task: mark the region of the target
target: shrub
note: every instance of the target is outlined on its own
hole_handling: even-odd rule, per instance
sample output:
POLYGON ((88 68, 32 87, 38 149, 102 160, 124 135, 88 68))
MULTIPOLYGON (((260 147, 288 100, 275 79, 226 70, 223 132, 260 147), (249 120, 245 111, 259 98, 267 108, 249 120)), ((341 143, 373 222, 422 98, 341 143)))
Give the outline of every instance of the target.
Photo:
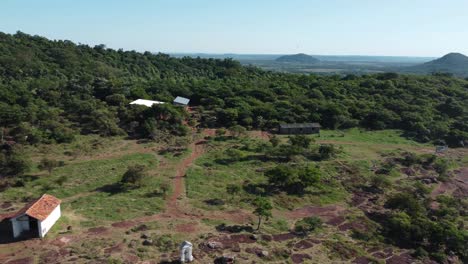
POLYGON ((240 194, 241 188, 239 185, 234 184, 228 184, 226 188, 227 193, 233 196, 238 194, 239 192, 240 194))
POLYGON ((147 174, 146 170, 147 170, 146 166, 142 165, 132 165, 134 166, 129 166, 127 170, 124 174, 120 182, 124 187, 129 188, 137 188, 142 186, 144 178, 148 175, 147 174))
POLYGON ((221 137, 225 135, 227 131, 225 130, 227 129, 221 128, 217 129, 216 129, 215 133, 217 137, 221 137))
POLYGON ((292 146, 295 146, 303 148, 309 148, 311 143, 313 140, 313 139, 304 135, 297 135, 289 137, 289 141, 292 146))
POLYGON ((370 180, 370 183, 372 187, 382 190, 391 186, 392 184, 392 183, 386 176, 382 175, 373 175, 370 180))
POLYGON ((389 208, 394 209, 398 209, 403 211, 412 216, 415 216, 424 212, 425 212, 425 208, 424 207, 419 200, 416 199, 413 194, 405 193, 397 193, 390 197, 387 201, 385 205, 389 208))
POLYGON ((155 237, 155 239, 153 239, 154 243, 153 244, 162 252, 170 252, 175 248, 176 244, 174 241, 172 236, 167 234, 165 235, 163 235, 155 237))
POLYGON ((269 141, 273 147, 275 147, 279 145, 280 141, 280 139, 275 135, 274 135, 270 137, 269 140, 269 141))
POLYGON ((233 137, 237 137, 245 135, 246 131, 246 129, 242 126, 239 125, 235 125, 229 128, 230 135, 231 134, 233 137))
POLYGON ((56 160, 45 158, 43 158, 40 162, 38 166, 39 169, 43 170, 47 170, 49 174, 51 174, 54 168, 59 167, 60 165, 60 163, 56 160))
POLYGON ((320 159, 322 160, 326 160, 335 157, 338 152, 338 150, 332 145, 326 144, 328 145, 322 145, 319 147, 319 151, 320 159))
POLYGON ((22 175, 27 172, 30 168, 30 160, 24 152, 17 149, 13 149, 12 151, 4 152, 0 152, 0 176, 4 176, 9 177, 22 175))
POLYGON ((434 164, 434 168, 439 175, 440 176, 445 176, 449 168, 449 164, 447 160, 445 159, 437 159, 435 163, 434 164))
POLYGON ((291 166, 283 165, 279 165, 274 168, 267 170, 265 173, 268 179, 269 184, 276 187, 281 189, 290 193, 298 194, 303 193, 306 188, 311 186, 320 181, 321 175, 320 169, 314 166, 310 165, 296 168, 291 166))
POLYGON ((305 235, 309 234, 309 233, 314 231, 322 226, 322 220, 318 217, 313 216, 315 217, 308 217, 304 218, 296 223, 294 228, 295 232, 305 235))
POLYGON ((418 247, 414 252, 412 255, 417 258, 422 259, 428 257, 428 255, 429 255, 427 251, 421 247, 418 247))

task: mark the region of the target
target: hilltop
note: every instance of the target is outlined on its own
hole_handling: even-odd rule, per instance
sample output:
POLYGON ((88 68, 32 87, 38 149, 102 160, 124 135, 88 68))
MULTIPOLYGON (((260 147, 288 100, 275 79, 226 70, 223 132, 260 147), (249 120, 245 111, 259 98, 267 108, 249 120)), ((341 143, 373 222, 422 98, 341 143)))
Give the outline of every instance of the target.
POLYGON ((449 73, 458 76, 464 76, 464 77, 468 76, 468 57, 460 53, 450 53, 440 58, 418 65, 408 68, 412 71, 419 73, 438 73, 436 72, 445 73, 449 73))
POLYGON ((316 58, 311 56, 303 53, 298 53, 300 54, 289 55, 285 55, 280 57, 275 60, 277 62, 295 63, 310 64, 314 64, 319 62, 321 61, 316 58))

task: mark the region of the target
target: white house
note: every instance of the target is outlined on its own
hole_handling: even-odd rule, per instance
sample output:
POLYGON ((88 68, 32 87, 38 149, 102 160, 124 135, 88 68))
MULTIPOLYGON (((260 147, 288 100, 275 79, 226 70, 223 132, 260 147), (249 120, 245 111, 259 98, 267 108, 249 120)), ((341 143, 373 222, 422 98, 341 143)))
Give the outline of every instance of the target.
POLYGON ((164 104, 164 102, 158 101, 149 100, 143 99, 138 99, 130 103, 132 105, 141 105, 149 107, 152 107, 152 105, 157 104, 164 104))
POLYGON ((11 222, 12 234, 15 239, 21 236, 26 237, 38 237, 43 238, 60 217, 61 213, 60 207, 61 201, 52 195, 44 194, 43 196, 8 217, 11 222))

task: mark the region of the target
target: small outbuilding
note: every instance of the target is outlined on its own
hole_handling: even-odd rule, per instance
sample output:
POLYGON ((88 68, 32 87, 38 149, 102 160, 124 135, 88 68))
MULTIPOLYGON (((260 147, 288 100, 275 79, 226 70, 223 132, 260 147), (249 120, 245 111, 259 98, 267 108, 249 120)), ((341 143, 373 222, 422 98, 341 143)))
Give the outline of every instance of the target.
POLYGON ((149 100, 143 99, 138 99, 130 103, 130 105, 141 105, 149 107, 151 107, 155 104, 164 104, 164 102, 158 101, 149 100))
POLYGON ((278 130, 279 134, 311 134, 320 133, 320 129, 321 127, 319 123, 293 123, 291 124, 280 124, 278 130))
POLYGON ((61 216, 61 211, 60 207, 61 201, 52 195, 44 194, 44 195, 24 207, 18 211, 9 215, 2 217, 2 223, 3 227, 11 230, 1 230, 8 234, 15 239, 22 237, 23 238, 31 238, 38 237, 43 238, 61 216))
POLYGON ((174 99, 173 103, 174 105, 183 106, 185 107, 189 105, 190 99, 179 96, 178 96, 174 99))

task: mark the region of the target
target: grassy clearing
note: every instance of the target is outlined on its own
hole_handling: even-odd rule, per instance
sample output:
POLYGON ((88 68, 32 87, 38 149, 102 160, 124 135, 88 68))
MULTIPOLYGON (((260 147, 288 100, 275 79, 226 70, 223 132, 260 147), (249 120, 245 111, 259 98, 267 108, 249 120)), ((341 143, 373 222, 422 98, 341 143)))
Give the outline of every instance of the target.
MULTIPOLYGON (((228 157, 224 150, 238 147, 244 144, 253 145, 255 150, 255 144, 263 144, 264 141, 256 139, 233 139, 225 141, 212 141, 208 147, 209 151, 196 161, 196 165, 188 170, 186 182, 188 198, 193 206, 207 210, 222 210, 236 208, 245 208, 252 209, 251 202, 257 196, 243 189, 238 195, 228 195, 225 188, 230 184, 242 186, 246 183, 253 184, 266 184, 267 180, 263 173, 266 169, 276 166, 276 163, 271 161, 262 161, 256 158, 259 153, 254 150, 242 150, 243 155, 247 157, 239 161, 223 163, 228 157), (226 205, 208 205, 206 201, 211 199, 219 199, 225 201, 226 205)), ((347 197, 347 192, 332 180, 333 172, 324 172, 324 180, 328 180, 328 184, 319 184, 318 186, 310 188, 309 193, 302 196, 288 195, 284 193, 280 193, 269 196, 272 200, 277 208, 283 208, 292 209, 309 204, 325 204, 334 203, 342 201, 347 197)))
POLYGON ((383 154, 394 151, 409 151, 419 153, 429 153, 433 151, 433 146, 426 144, 422 144, 408 139, 401 136, 402 132, 403 131, 395 130, 368 131, 357 129, 356 128, 342 131, 330 130, 322 130, 320 134, 311 136, 319 143, 335 144, 340 146, 344 150, 343 154, 339 156, 339 159, 344 160, 379 160, 383 154))
MULTIPOLYGON (((164 198, 155 192, 162 182, 169 182, 168 177, 157 169, 162 158, 152 153, 140 153, 126 154, 128 150, 117 151, 115 147, 121 143, 126 148, 134 148, 136 145, 129 141, 116 140, 112 141, 101 149, 92 154, 100 158, 92 160, 82 156, 71 161, 66 161, 64 166, 55 168, 50 175, 46 172, 40 171, 36 168, 26 177, 22 181, 23 186, 11 187, 0 194, 0 200, 17 202, 18 206, 22 206, 26 200, 38 197, 45 193, 53 195, 63 200, 62 207, 64 214, 72 213, 80 216, 71 222, 86 226, 93 226, 107 220, 112 221, 122 220, 144 215, 158 213, 164 206, 164 198), (150 176, 145 181, 143 187, 126 191, 115 191, 117 185, 128 166, 137 164, 148 166, 150 176), (112 155, 108 152, 112 149, 116 150, 112 155)), ((62 152, 72 151, 72 146, 60 146, 53 152, 49 153, 48 157, 59 158, 62 152)), ((91 138, 81 139, 87 142, 95 140, 91 138)), ((32 154, 37 155, 37 152, 32 154)))
POLYGON ((391 130, 369 131, 363 130, 356 128, 341 131, 337 130, 321 130, 320 135, 314 135, 317 141, 322 141, 329 140, 341 142, 359 142, 377 144, 401 145, 420 146, 429 146, 431 145, 418 143, 409 139, 402 137, 402 131, 398 130, 391 130))
MULTIPOLYGON (((403 138, 399 130, 366 131, 355 129, 341 131, 323 130, 320 135, 311 135, 318 144, 322 143, 338 145, 342 150, 336 159, 315 163, 320 166, 323 174, 323 179, 326 183, 310 188, 309 194, 302 196, 294 196, 281 193, 271 197, 277 207, 291 209, 308 204, 318 204, 322 205, 340 202, 347 198, 348 194, 337 180, 339 178, 340 170, 343 166, 357 167, 361 177, 368 178, 372 175, 370 168, 381 160, 387 153, 406 151, 412 151, 418 153, 426 153, 432 149, 430 145, 422 144, 403 138)), ((222 210, 234 207, 251 208, 250 201, 254 196, 244 190, 236 197, 232 197, 226 193, 226 185, 231 184, 241 185, 246 182, 257 184, 266 183, 266 179, 262 172, 266 169, 275 166, 275 162, 263 162, 254 157, 259 154, 252 148, 248 150, 242 149, 243 155, 248 158, 225 164, 219 161, 227 158, 225 151, 230 148, 238 148, 247 141, 253 146, 266 142, 258 139, 232 139, 224 141, 212 141, 208 147, 209 151, 196 161, 196 165, 187 172, 187 193, 191 203, 196 207, 208 210, 222 210), (224 205, 211 206, 204 202, 210 199, 221 199, 227 203, 224 205)), ((281 141, 287 142, 288 136, 280 136, 281 141)))

